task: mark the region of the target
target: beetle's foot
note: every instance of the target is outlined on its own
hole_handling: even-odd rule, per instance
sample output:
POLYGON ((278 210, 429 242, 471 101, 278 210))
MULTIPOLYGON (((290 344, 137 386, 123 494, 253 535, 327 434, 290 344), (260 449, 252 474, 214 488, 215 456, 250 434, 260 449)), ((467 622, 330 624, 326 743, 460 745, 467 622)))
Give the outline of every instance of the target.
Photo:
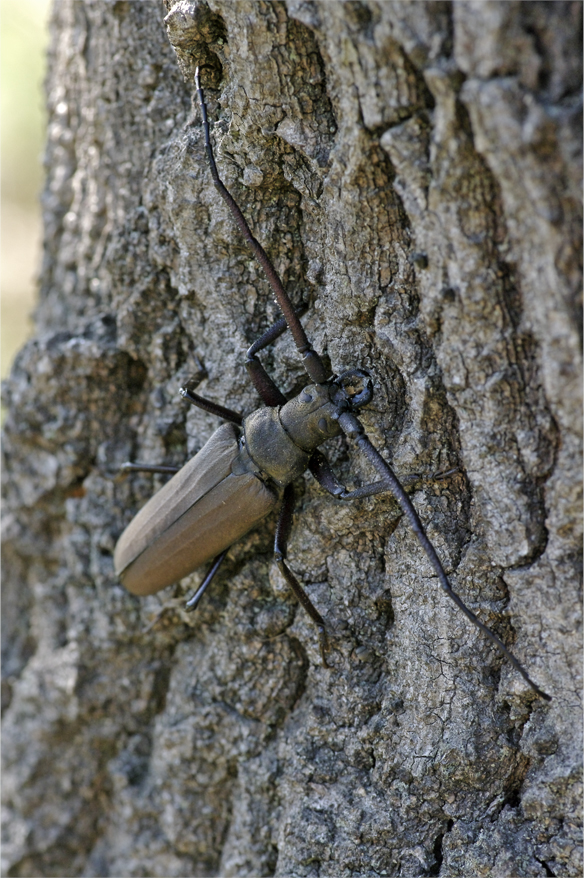
POLYGON ((143 473, 160 474, 167 475, 165 474, 173 475, 179 471, 179 467, 163 465, 152 465, 128 462, 124 462, 119 468, 119 474, 137 473, 139 472, 143 473))
POLYGON ((185 602, 184 606, 184 610, 189 613, 195 611, 205 591, 208 584, 209 576, 207 576, 206 579, 195 593, 185 602))
POLYGON ((455 467, 445 471, 441 471, 431 474, 428 478, 428 480, 432 481, 436 480, 445 479, 450 476, 459 472, 461 468, 455 467))
POLYGON ((198 590, 189 600, 187 600, 184 605, 185 612, 194 612, 198 605, 202 596, 202 592, 201 594, 198 590))
POLYGON ((331 665, 329 664, 326 657, 326 653, 329 649, 329 643, 327 634, 324 626, 319 626, 318 630, 319 640, 319 644, 322 662, 323 666, 330 669, 331 665))
POLYGON ((402 485, 406 491, 411 492, 418 490, 426 485, 430 485, 436 481, 444 480, 460 471, 458 467, 447 470, 434 472, 428 474, 416 473, 412 473, 402 477, 401 480, 402 485))

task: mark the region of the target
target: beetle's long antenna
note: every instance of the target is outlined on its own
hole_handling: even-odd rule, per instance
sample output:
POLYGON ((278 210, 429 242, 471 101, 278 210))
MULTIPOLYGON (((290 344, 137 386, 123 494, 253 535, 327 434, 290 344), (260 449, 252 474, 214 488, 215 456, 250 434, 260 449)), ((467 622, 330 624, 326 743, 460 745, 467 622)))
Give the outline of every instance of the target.
POLYGON ((457 593, 453 590, 439 558, 410 499, 391 468, 378 452, 365 434, 363 427, 353 414, 346 412, 339 416, 338 423, 349 438, 354 440, 371 463, 382 477, 400 505, 439 579, 442 589, 474 625, 494 644, 538 695, 547 701, 551 701, 551 697, 532 681, 525 669, 519 661, 507 648, 497 635, 481 622, 477 617, 464 603, 457 593))
POLYGON ((200 80, 199 68, 197 66, 195 74, 195 83, 201 109, 206 149, 214 185, 228 206, 239 228, 258 262, 262 267, 282 311, 308 374, 315 383, 323 383, 329 377, 319 356, 312 348, 301 323, 274 267, 262 246, 253 235, 246 220, 237 204, 219 177, 212 147, 206 106, 200 80))

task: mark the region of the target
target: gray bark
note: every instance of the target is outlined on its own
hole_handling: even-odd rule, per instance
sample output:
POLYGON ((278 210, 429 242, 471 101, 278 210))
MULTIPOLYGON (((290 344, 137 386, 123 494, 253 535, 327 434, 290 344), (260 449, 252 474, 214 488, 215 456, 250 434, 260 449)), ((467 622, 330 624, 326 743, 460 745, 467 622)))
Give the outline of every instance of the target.
MULTIPOLYGON (((580 785, 580 264, 581 5, 576 3, 229 2, 61 2, 52 17, 44 256, 36 336, 19 355, 6 388, 4 622, 4 875, 169 876, 573 876, 581 874, 580 785), (259 405, 243 367, 246 347, 279 315, 264 280, 212 185, 194 93, 195 64, 202 64, 220 171, 274 261, 294 301, 309 303, 304 326, 336 372, 358 365, 371 371, 376 396, 362 417, 369 435, 399 474, 429 476, 413 500, 462 598, 507 642, 554 701, 544 704, 444 596, 417 542, 389 496, 341 506, 305 477, 289 546, 290 564, 330 626, 332 670, 322 668, 313 624, 295 602, 271 562, 274 517, 231 549, 225 568, 193 617, 182 611, 183 596, 202 580, 203 570, 158 596, 134 599, 114 579, 111 554, 120 532, 163 479, 115 474, 125 459, 180 465, 206 442, 219 421, 184 404, 176 390, 189 376, 200 376, 199 393, 246 413, 259 405), (441 481, 430 474, 453 468, 458 471, 441 481)), ((307 380, 288 336, 262 357, 282 389, 298 391, 307 380)), ((339 439, 327 449, 338 472, 350 486, 371 478, 368 467, 339 439)))

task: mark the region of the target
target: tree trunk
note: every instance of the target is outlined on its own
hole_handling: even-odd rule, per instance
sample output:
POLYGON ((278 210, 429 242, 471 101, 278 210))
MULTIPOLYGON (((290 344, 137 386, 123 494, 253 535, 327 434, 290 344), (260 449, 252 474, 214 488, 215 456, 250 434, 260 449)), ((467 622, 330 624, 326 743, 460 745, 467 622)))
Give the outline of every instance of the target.
MULTIPOLYGON (((52 15, 44 256, 36 336, 20 354, 7 384, 4 603, 4 790, 7 812, 4 875, 16 876, 580 876, 579 556, 581 381, 579 336, 581 4, 574 2, 261 2, 254 0, 123 2, 59 0, 52 15), (310 475, 299 480, 289 563, 329 625, 331 670, 322 667, 314 624, 297 604, 271 560, 275 516, 235 545, 195 615, 183 612, 184 598, 202 579, 202 569, 158 595, 135 599, 115 579, 111 555, 120 532, 165 478, 117 474, 124 460, 182 465, 220 425, 217 418, 185 405, 177 388, 195 376, 199 393, 247 414, 260 404, 244 370, 245 350, 279 315, 265 280, 212 184, 194 88, 195 65, 201 65, 219 170, 273 260, 295 304, 306 303, 305 330, 334 372, 361 366, 373 375, 376 395, 362 416, 368 435, 401 477, 423 475, 413 500, 460 596, 507 643, 553 700, 545 704, 445 596, 412 531, 388 494, 344 505, 326 495, 310 475)), ((288 334, 260 356, 285 393, 298 392, 308 380, 288 334)), ((352 487, 373 478, 369 467, 344 440, 325 446, 339 476, 352 487)))

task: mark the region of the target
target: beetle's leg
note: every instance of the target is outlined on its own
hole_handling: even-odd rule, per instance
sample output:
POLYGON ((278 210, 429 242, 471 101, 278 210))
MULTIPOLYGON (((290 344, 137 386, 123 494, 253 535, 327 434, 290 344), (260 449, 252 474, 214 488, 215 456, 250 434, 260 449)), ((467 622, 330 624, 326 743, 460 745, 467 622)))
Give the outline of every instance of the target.
POLYGON ((256 259, 263 269, 294 339, 298 351, 302 357, 304 366, 310 378, 316 383, 323 383, 329 377, 320 356, 312 349, 303 327, 272 263, 264 250, 252 233, 246 220, 237 204, 219 177, 213 153, 206 107, 203 91, 200 85, 199 68, 197 67, 195 73, 195 82, 201 109, 206 149, 214 185, 226 203, 256 259))
POLYGON ((225 549, 222 553, 215 558, 210 569, 202 583, 194 595, 185 603, 185 609, 189 612, 193 612, 197 607, 204 593, 212 581, 227 553, 225 549))
POLYGON ((309 462, 308 469, 314 477, 325 490, 333 496, 339 498, 346 493, 346 489, 337 479, 333 471, 327 458, 318 448, 312 455, 309 462))
MULTIPOLYGON (((342 500, 354 500, 392 491, 392 487, 388 481, 380 481, 364 485, 351 491, 345 490, 338 498, 342 500)), ((403 488, 409 492, 413 492, 422 486, 444 478, 458 471, 457 469, 453 469, 446 472, 433 473, 426 476, 421 474, 411 474, 401 477, 401 483, 403 488)))
POLYGON ((180 395, 188 402, 197 407, 232 423, 238 426, 242 426, 243 422, 242 415, 226 407, 220 405, 204 398, 194 392, 188 385, 179 389, 180 395))
POLYGON ((269 407, 274 407, 288 403, 286 396, 279 389, 257 357, 252 357, 247 360, 245 364, 249 375, 254 385, 264 404, 269 407))
MULTIPOLYGON (((389 465, 382 457, 366 435, 363 427, 355 415, 345 411, 338 418, 339 425, 348 438, 354 440, 364 454, 382 478, 382 482, 364 488, 375 488, 380 484, 384 484, 390 489, 410 524, 438 577, 443 590, 471 622, 494 644, 538 695, 549 702, 552 698, 533 682, 524 667, 493 632, 477 618, 452 588, 441 562, 408 495, 389 465)), ((359 489, 355 492, 348 492, 344 499, 348 499, 349 493, 358 495, 359 489)), ((361 492, 358 496, 367 496, 361 492)))
POLYGON ((180 468, 171 466, 161 465, 149 465, 126 462, 120 466, 120 472, 124 473, 137 472, 141 472, 167 474, 174 474, 178 472, 180 468))
POLYGON ((345 486, 339 482, 333 471, 327 458, 318 448, 311 456, 308 468, 311 473, 314 477, 325 490, 335 498, 343 500, 356 499, 369 496, 374 494, 386 492, 391 490, 390 486, 385 480, 361 487, 352 491, 347 491, 345 486))
MULTIPOLYGON (((246 368, 255 387, 265 405, 272 407, 285 404, 288 400, 273 381, 257 357, 257 353, 271 344, 287 330, 288 326, 285 318, 281 318, 274 324, 248 349, 247 354, 246 368)), ((296 313, 300 316, 307 309, 303 308, 297 309, 296 313)))
MULTIPOLYGON (((316 450, 311 457, 308 468, 314 477, 325 490, 338 500, 353 500, 391 491, 391 485, 386 481, 380 481, 363 486, 348 492, 343 484, 338 481, 326 457, 320 450, 316 450)), ((425 476, 414 474, 408 475, 402 479, 402 485, 407 490, 414 490, 422 484, 446 477, 458 471, 457 469, 452 469, 446 472, 441 472, 425 476)))
POLYGON ((249 375, 264 404, 269 407, 273 407, 286 404, 287 400, 286 396, 282 393, 255 354, 253 345, 248 351, 247 355, 246 366, 249 375))
MULTIPOLYGON (((249 349, 247 353, 248 358, 252 357, 267 347, 275 341, 289 328, 285 318, 280 318, 270 327, 262 335, 259 339, 257 339, 249 349)), ((304 305, 296 309, 295 313, 299 317, 303 315, 308 307, 304 305)))
POLYGON ((303 588, 285 563, 287 544, 292 522, 292 515, 295 503, 294 488, 290 483, 284 490, 283 502, 276 531, 274 546, 274 556, 279 569, 298 600, 316 624, 318 629, 320 650, 323 664, 326 668, 330 667, 326 659, 326 652, 328 648, 328 641, 326 631, 325 622, 312 603, 303 588))

